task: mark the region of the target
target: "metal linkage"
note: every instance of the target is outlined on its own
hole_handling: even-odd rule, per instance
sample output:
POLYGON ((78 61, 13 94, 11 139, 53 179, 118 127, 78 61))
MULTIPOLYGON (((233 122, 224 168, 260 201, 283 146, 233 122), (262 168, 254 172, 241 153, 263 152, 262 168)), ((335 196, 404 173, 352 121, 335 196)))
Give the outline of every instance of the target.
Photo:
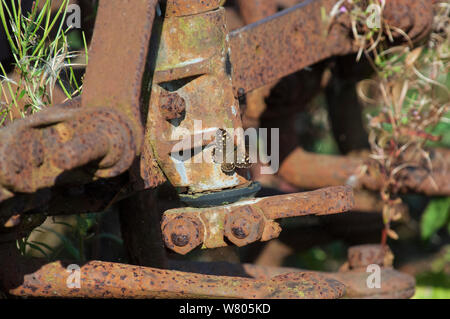
MULTIPOLYGON (((178 140, 169 138, 175 124, 186 114, 191 118, 205 118, 205 129, 224 126, 241 127, 238 104, 230 92, 232 85, 236 95, 268 83, 334 54, 344 54, 354 49, 345 24, 340 22, 332 26, 328 34, 316 31, 324 29, 320 14, 322 7, 329 10, 332 0, 305 1, 290 9, 235 31, 227 35, 222 12, 218 8, 221 2, 190 1, 168 0, 163 7, 167 20, 160 31, 162 20, 158 25, 150 61, 156 61, 145 144, 142 133, 146 108, 140 104, 149 94, 145 85, 141 88, 156 1, 140 1, 135 4, 122 7, 122 1, 101 1, 82 98, 83 107, 76 111, 60 107, 29 117, 1 130, 0 202, 12 197, 18 192, 31 193, 50 186, 59 185, 70 175, 70 181, 79 183, 101 177, 113 177, 128 169, 136 155, 142 153, 140 171, 135 173, 137 182, 133 190, 155 187, 166 180, 161 167, 174 184, 189 187, 194 191, 232 187, 245 184, 246 180, 238 175, 226 176, 215 166, 198 170, 170 160, 170 152, 178 140), (64 162, 53 163, 55 149, 67 150, 64 162), (77 168, 88 163, 94 163, 93 168, 72 177, 77 168), (185 179, 183 172, 191 171, 193 177, 185 179), (163 139, 156 133, 157 128, 162 128, 163 139), (209 179, 201 188, 201 177, 209 179), (170 27, 180 31, 172 36, 170 27), (190 41, 182 41, 178 34, 185 36, 190 41), (79 129, 77 123, 82 117, 83 123, 79 129), (195 176, 195 171, 202 171, 201 176, 195 176), (202 21, 209 27, 201 28, 202 21), (186 47, 186 43, 191 43, 192 47, 186 47), (103 120, 98 118, 107 114, 103 120), (106 121, 114 122, 111 126, 106 121), (123 72, 124 68, 131 72, 123 72)), ((431 23, 429 1, 420 0, 391 1, 393 10, 385 10, 392 23, 408 32, 412 37, 424 34, 431 23)), ((189 118, 184 118, 187 128, 192 124, 189 118)))
MULTIPOLYGON (((22 120, 18 120, 8 127, 0 130, 1 143, 0 148, 0 183, 2 187, 0 193, 0 201, 13 197, 14 192, 31 193, 44 188, 60 184, 67 179, 65 175, 70 175, 70 181, 79 184, 98 178, 114 177, 128 170, 140 150, 143 137, 140 106, 141 83, 147 56, 148 44, 152 28, 157 0, 140 1, 132 5, 123 6, 120 0, 101 1, 94 34, 90 50, 90 64, 87 71, 81 108, 64 106, 54 107, 22 120), (79 172, 73 177, 70 171, 95 161, 93 168, 79 172), (123 72, 124 68, 130 72, 123 72)), ((75 104, 79 106, 79 100, 75 104)))
POLYGON ((354 204, 353 193, 350 187, 338 186, 310 192, 258 198, 241 201, 228 205, 206 208, 183 208, 168 210, 164 214, 161 226, 164 240, 167 247, 180 254, 185 254, 202 244, 204 248, 211 248, 227 246, 225 239, 238 246, 243 246, 258 241, 266 241, 278 237, 282 227, 273 220, 278 219, 298 216, 335 214, 350 210, 354 204))
MULTIPOLYGON (((50 110, 44 111, 32 117, 19 121, 14 122, 8 129, 0 133, 2 141, 0 151, 3 155, 1 161, 0 181, 4 188, 5 200, 9 195, 8 190, 25 193, 32 193, 41 188, 52 186, 65 181, 61 174, 90 163, 95 160, 99 161, 94 177, 113 177, 127 170, 133 161, 136 146, 131 127, 124 116, 110 108, 92 108, 81 111, 77 109, 69 109, 62 107, 54 107, 50 110)), ((80 173, 73 179, 80 184, 93 179, 93 177, 82 179, 84 174, 80 173)), ((89 176, 87 171, 84 175, 89 176)))

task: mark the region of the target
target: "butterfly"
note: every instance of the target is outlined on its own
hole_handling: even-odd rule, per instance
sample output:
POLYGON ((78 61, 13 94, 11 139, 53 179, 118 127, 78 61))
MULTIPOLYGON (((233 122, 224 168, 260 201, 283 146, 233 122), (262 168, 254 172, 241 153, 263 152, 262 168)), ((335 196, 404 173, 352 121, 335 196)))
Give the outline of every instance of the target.
POLYGON ((238 153, 236 145, 234 145, 233 139, 227 131, 223 129, 219 129, 216 133, 216 143, 213 155, 214 155, 214 161, 217 163, 221 163, 221 168, 224 173, 230 173, 234 172, 236 168, 249 168, 251 165, 247 150, 245 154, 238 158, 238 153), (227 158, 232 158, 234 162, 227 162, 227 158))

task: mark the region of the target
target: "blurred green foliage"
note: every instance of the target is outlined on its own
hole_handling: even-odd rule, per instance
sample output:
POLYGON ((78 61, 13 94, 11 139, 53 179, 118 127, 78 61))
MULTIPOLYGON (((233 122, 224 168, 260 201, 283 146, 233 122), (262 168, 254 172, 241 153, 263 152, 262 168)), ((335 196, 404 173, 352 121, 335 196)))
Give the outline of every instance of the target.
POLYGON ((113 234, 98 231, 98 225, 105 213, 92 213, 86 214, 74 215, 76 221, 72 222, 68 222, 53 220, 53 225, 62 225, 65 229, 62 231, 57 231, 50 226, 41 226, 35 229, 34 232, 47 233, 53 234, 60 240, 60 244, 55 247, 50 247, 47 243, 40 241, 30 241, 28 237, 23 239, 18 242, 19 248, 23 255, 25 255, 27 246, 34 250, 38 251, 49 261, 67 258, 80 263, 84 262, 90 258, 89 253, 86 248, 96 240, 104 238, 112 241, 121 246, 124 244, 121 238, 113 234))
POLYGON ((413 299, 450 299, 450 274, 448 273, 450 264, 450 246, 447 246, 446 250, 443 256, 434 261, 432 265, 431 270, 426 272, 421 273, 416 276, 416 293, 413 299))
POLYGON ((443 227, 447 227, 450 232, 450 197, 446 198, 439 198, 431 200, 422 216, 421 221, 421 235, 422 239, 426 240, 430 239, 433 235, 443 227))
POLYGON ((347 247, 342 241, 336 241, 327 245, 314 247, 310 249, 293 255, 286 260, 284 266, 293 267, 310 270, 323 271, 337 271, 342 264, 347 260, 347 247))

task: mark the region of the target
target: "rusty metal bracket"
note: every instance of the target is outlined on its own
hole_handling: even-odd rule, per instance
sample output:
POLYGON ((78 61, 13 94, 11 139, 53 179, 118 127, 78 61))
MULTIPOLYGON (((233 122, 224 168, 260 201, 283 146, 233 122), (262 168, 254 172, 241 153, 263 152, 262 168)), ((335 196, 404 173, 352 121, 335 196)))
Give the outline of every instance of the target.
MULTIPOLYGON (((214 10, 184 16, 172 15, 170 11, 165 18, 157 18, 156 23, 161 31, 158 39, 152 42, 151 57, 155 64, 144 149, 141 164, 141 171, 147 185, 153 185, 151 171, 154 167, 152 160, 154 158, 172 185, 183 188, 192 193, 196 193, 235 187, 249 183, 247 179, 235 173, 227 174, 221 170, 220 165, 211 161, 214 148, 210 146, 218 129, 242 128, 239 104, 232 91, 230 56, 224 9, 213 6, 214 10)), ((243 136, 237 142, 242 146, 243 136)))

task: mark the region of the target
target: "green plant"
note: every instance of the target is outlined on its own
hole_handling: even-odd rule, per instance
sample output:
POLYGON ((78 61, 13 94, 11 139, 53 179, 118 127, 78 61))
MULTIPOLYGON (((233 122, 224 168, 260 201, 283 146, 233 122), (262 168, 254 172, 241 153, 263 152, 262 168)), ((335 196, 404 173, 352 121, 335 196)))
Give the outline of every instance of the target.
POLYGON ((283 266, 294 267, 304 269, 313 269, 319 271, 335 271, 346 261, 347 253, 347 248, 342 241, 336 241, 323 246, 317 246, 288 257, 283 266))
POLYGON ((431 263, 431 269, 416 275, 416 293, 414 299, 450 299, 450 277, 448 274, 448 266, 450 263, 450 245, 443 248, 443 254, 431 263))
POLYGON ((18 241, 18 248, 23 255, 30 253, 35 254, 36 250, 45 258, 50 261, 56 260, 61 257, 67 257, 74 261, 82 263, 86 260, 88 255, 86 251, 86 246, 92 244, 94 240, 105 238, 113 241, 120 245, 123 244, 122 239, 110 233, 98 233, 96 228, 103 214, 96 213, 75 215, 69 220, 58 220, 53 216, 51 222, 45 226, 40 226, 32 231, 45 234, 54 234, 61 244, 51 246, 42 240, 30 240, 30 236, 23 238, 18 241), (55 230, 54 225, 61 225, 64 229, 55 230))
POLYGON ((338 0, 334 6, 330 14, 331 22, 339 15, 342 14, 349 16, 351 24, 351 29, 355 43, 359 48, 357 56, 357 62, 361 59, 363 53, 367 56, 371 53, 376 51, 379 45, 381 45, 384 40, 384 34, 388 35, 390 40, 393 41, 391 29, 394 29, 395 31, 404 32, 394 27, 389 26, 383 19, 383 13, 385 6, 385 0, 338 0), (375 13, 380 17, 380 23, 379 27, 371 28, 368 27, 367 22, 373 17, 375 12, 371 12, 372 5, 376 5, 380 11, 375 13))
MULTIPOLYGON (((351 0, 349 1, 338 1, 332 12, 332 16, 345 13, 350 18, 355 41, 359 48, 358 59, 364 54, 376 73, 376 78, 362 81, 357 88, 358 94, 362 101, 377 108, 369 117, 369 140, 372 152, 371 157, 378 166, 383 182, 380 194, 384 203, 383 218, 385 226, 382 242, 386 242, 387 237, 397 239, 398 235, 390 228, 391 222, 401 219, 401 212, 397 209, 402 201, 398 195, 398 179, 403 170, 414 168, 419 168, 431 172, 433 168, 426 146, 430 142, 438 142, 442 137, 435 134, 438 125, 448 123, 447 115, 450 109, 449 70, 449 3, 437 3, 433 29, 429 42, 425 45, 415 48, 405 32, 397 28, 391 27, 382 17, 385 1, 380 0, 368 1, 351 0), (381 10, 380 27, 371 29, 365 23, 371 13, 367 9, 369 4, 378 4, 381 10), (388 48, 393 42, 393 32, 404 37, 406 44, 388 48)), ((429 177, 432 182, 434 178, 430 173, 429 177)))
POLYGON ((85 215, 76 215, 76 223, 72 225, 64 222, 53 221, 54 224, 59 224, 67 227, 69 231, 67 236, 52 229, 52 228, 40 226, 39 229, 55 234, 60 240, 62 244, 58 249, 52 249, 52 254, 49 259, 56 259, 60 253, 64 250, 76 261, 82 262, 85 261, 85 245, 86 241, 94 237, 95 233, 90 233, 89 229, 97 223, 97 216, 94 214, 87 214, 85 215))
MULTIPOLYGON (((70 51, 66 34, 71 30, 70 26, 65 29, 66 11, 70 0, 64 0, 54 16, 52 12, 52 0, 35 0, 31 12, 23 14, 21 1, 12 1, 0 0, 0 18, 12 51, 16 76, 12 78, 7 75, 4 66, 0 64, 1 75, 0 95, 3 101, 0 110, 0 126, 8 118, 13 121, 13 111, 23 116, 36 112, 53 103, 53 94, 56 84, 58 83, 68 99, 81 92, 82 88, 74 74, 73 67, 79 65, 71 62, 80 54, 78 52, 70 51), (61 72, 65 72, 69 83, 68 87, 62 82, 61 72)), ((83 36, 86 51, 86 42, 83 36)))

